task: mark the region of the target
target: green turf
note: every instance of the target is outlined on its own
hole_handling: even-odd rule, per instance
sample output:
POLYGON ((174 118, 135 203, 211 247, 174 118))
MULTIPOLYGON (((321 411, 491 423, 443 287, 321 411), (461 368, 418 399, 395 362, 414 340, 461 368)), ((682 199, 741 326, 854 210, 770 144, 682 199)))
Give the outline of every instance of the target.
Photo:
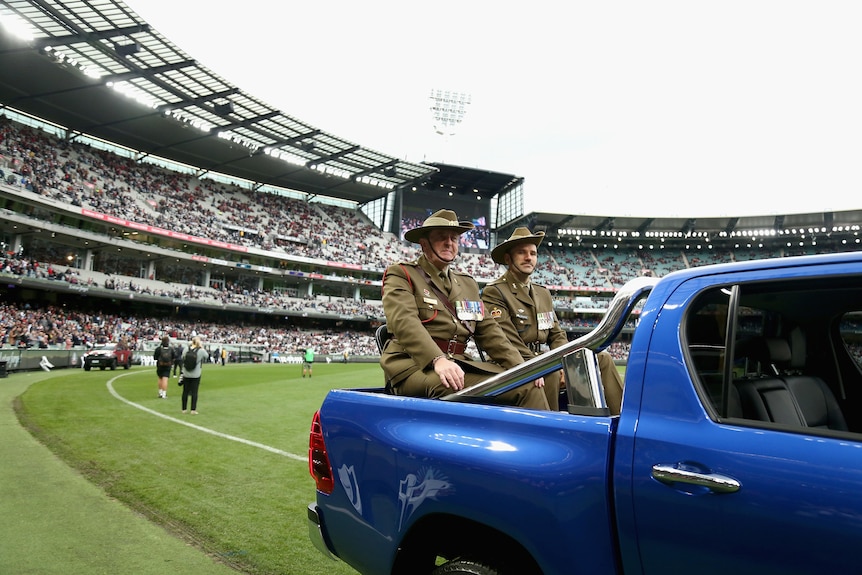
MULTIPOLYGON (((382 373, 377 364, 315 364, 313 378, 301 378, 301 366, 284 364, 205 366, 198 405, 199 415, 180 414, 180 389, 171 378, 168 399, 157 399, 155 368, 109 371, 61 370, 29 386, 16 403, 20 420, 38 440, 107 494, 194 547, 248 574, 346 574, 355 572, 342 563, 328 561, 309 543, 305 509, 315 496, 314 484, 307 470, 306 456, 310 419, 328 390, 335 387, 373 387, 381 385, 382 373)), ((60 545, 73 546, 76 533, 52 533, 60 545)), ((161 551, 151 557, 154 564, 175 561, 161 551)), ((184 569, 186 573, 214 572, 184 569)))

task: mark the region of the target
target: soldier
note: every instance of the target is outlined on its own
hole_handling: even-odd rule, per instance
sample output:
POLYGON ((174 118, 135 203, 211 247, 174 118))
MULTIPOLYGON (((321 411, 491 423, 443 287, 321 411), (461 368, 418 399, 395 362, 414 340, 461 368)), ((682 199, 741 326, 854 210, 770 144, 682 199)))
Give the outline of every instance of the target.
MULTIPOLYGON (((426 219, 421 226, 407 231, 404 239, 421 245, 422 254, 414 261, 397 263, 389 266, 384 275, 382 301, 389 331, 393 337, 387 343, 380 360, 389 388, 398 395, 436 398, 476 384, 495 374, 522 363, 523 359, 506 337, 499 324, 485 316, 477 282, 470 275, 450 269, 450 264, 457 258, 460 235, 474 227, 471 222, 459 222, 454 211, 441 209, 426 219), (492 361, 479 360, 465 353, 470 338, 492 361)), ((544 382, 540 379, 499 396, 502 402, 527 408, 548 410, 547 401, 541 387, 544 382)))
MULTIPOLYGON (((554 310, 552 297, 548 289, 531 281, 530 277, 537 267, 537 249, 544 236, 544 232, 531 233, 527 227, 518 227, 510 237, 494 248, 491 253, 494 262, 507 266, 506 272, 499 278, 485 286, 482 296, 486 312, 498 322, 506 335, 526 361, 546 350, 558 348, 568 342, 567 334, 560 326, 554 310)), ((609 353, 603 351, 597 354, 598 363, 607 402, 611 414, 620 414, 623 382, 609 353)), ((559 396, 563 372, 558 371, 545 377, 545 391, 550 408, 555 411, 559 406, 559 396)))

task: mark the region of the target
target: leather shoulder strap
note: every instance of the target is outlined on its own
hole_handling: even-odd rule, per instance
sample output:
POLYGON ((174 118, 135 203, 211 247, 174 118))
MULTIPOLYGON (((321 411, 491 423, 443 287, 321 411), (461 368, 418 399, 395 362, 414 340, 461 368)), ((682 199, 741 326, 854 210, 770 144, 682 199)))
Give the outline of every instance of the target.
POLYGON ((471 337, 474 335, 474 330, 470 328, 470 325, 460 319, 454 307, 447 297, 433 282, 427 271, 420 266, 417 266, 420 271, 424 276, 431 289, 435 292, 449 312, 457 319, 461 322, 468 331, 471 337))

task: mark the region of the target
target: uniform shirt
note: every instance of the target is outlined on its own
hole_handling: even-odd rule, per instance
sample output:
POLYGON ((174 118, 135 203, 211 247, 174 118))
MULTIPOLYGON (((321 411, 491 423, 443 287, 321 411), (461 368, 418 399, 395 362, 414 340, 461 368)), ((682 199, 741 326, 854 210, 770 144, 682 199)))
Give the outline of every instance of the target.
POLYGON ((525 285, 518 281, 508 269, 504 275, 485 286, 482 293, 486 313, 497 321, 506 335, 513 343, 523 358, 528 359, 537 355, 527 346, 532 343, 547 344, 552 350, 569 342, 566 333, 561 327, 554 311, 552 297, 548 289, 543 286, 533 283, 525 285))
POLYGON ((426 270, 432 284, 446 294, 439 272, 422 254, 416 261, 395 263, 387 268, 383 280, 382 304, 388 328, 393 337, 381 356, 380 362, 388 381, 395 385, 418 370, 432 369, 431 361, 443 353, 433 339, 448 340, 455 338, 459 342, 465 343, 470 335, 470 329, 474 330, 476 343, 494 363, 479 360, 468 355, 460 354, 453 356, 468 368, 490 373, 496 373, 522 363, 522 357, 509 342, 497 322, 490 320, 484 310, 477 283, 470 275, 449 269, 451 290, 447 295, 457 314, 462 316, 464 323, 449 310, 419 268, 426 270))

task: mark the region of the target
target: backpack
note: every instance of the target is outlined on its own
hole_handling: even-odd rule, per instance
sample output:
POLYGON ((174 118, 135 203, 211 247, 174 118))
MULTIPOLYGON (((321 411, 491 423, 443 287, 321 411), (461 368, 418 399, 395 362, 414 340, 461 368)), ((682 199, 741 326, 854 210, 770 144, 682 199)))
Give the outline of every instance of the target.
POLYGON ((183 357, 183 368, 188 371, 194 370, 197 366, 198 362, 198 358, 197 349, 196 349, 190 347, 185 353, 183 357))
POLYGON ((170 347, 161 346, 159 350, 159 354, 157 362, 158 366, 165 367, 169 367, 173 365, 173 353, 170 347))

